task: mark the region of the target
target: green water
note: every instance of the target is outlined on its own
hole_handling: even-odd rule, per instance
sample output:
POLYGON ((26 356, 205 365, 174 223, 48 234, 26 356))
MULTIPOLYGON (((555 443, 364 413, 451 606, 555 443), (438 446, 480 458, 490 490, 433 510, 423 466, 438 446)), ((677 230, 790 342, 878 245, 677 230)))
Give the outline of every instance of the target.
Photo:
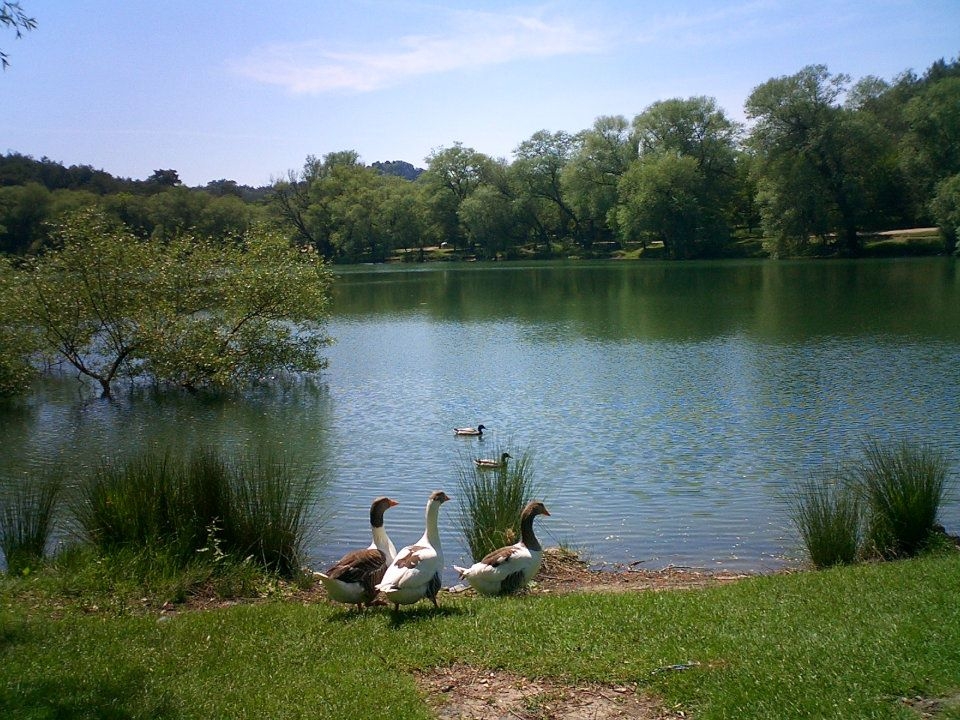
MULTIPOLYGON (((239 400, 203 401, 141 392, 119 402, 100 401, 71 379, 43 383, 25 405, 0 416, 4 445, 0 469, 13 480, 58 460, 77 466, 93 464, 102 453, 120 455, 154 444, 179 448, 210 441, 235 449, 279 446, 329 479, 328 517, 311 544, 312 563, 322 567, 348 549, 368 543, 367 512, 371 498, 384 493, 402 502, 387 515, 387 528, 398 547, 420 537, 426 496, 440 487, 454 497, 440 515, 447 565, 466 559, 457 524, 457 469, 504 446, 528 451, 551 515, 536 526, 546 544, 568 543, 596 561, 763 570, 791 562, 800 551, 784 510, 783 493, 790 483, 816 469, 855 456, 864 439, 917 439, 936 443, 960 471, 960 270, 953 259, 848 262, 602 263, 349 268, 338 273, 329 370, 319 381, 284 384, 239 400), (452 427, 481 423, 489 428, 482 440, 453 438, 452 427)), ((952 501, 942 517, 949 530, 960 531, 960 505, 952 501)))

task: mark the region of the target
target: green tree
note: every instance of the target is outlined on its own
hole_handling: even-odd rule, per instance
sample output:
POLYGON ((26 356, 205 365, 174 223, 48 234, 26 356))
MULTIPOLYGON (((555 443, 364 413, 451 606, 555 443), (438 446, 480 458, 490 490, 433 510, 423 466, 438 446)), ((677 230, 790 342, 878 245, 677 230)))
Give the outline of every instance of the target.
MULTIPOLYGON (((0 4, 0 24, 7 28, 13 28, 17 39, 21 38, 23 32, 35 29, 37 24, 35 19, 26 15, 23 11, 19 2, 12 2, 5 0, 0 4)), ((0 63, 4 70, 9 66, 8 56, 6 52, 0 51, 0 63)))
POLYGON ((20 315, 18 306, 16 302, 15 275, 7 258, 0 256, 0 398, 23 393, 29 382, 36 374, 31 361, 33 355, 37 348, 36 339, 32 334, 20 315))
POLYGON ((960 172, 941 181, 937 186, 935 195, 930 204, 932 213, 944 240, 944 249, 947 254, 957 253, 958 245, 957 241, 960 234, 960 172))
POLYGON ((463 247, 465 240, 465 233, 460 221, 460 206, 489 176, 493 162, 489 157, 457 142, 452 147, 434 150, 427 159, 428 167, 418 180, 425 187, 425 196, 434 222, 441 238, 452 243, 454 247, 463 247))
POLYGON ((729 240, 736 197, 738 125, 727 118, 711 97, 686 98, 655 102, 633 120, 633 127, 639 158, 624 175, 619 187, 620 208, 617 213, 619 229, 625 239, 635 236, 662 239, 667 253, 672 258, 681 259, 714 254, 729 240))
POLYGON ((946 77, 930 85, 907 103, 903 114, 909 129, 904 136, 901 151, 902 164, 907 174, 912 178, 916 192, 922 197, 928 198, 933 194, 935 185, 943 179, 960 172, 960 77, 946 77))
POLYGON ((580 218, 588 237, 593 241, 611 239, 616 220, 617 187, 620 179, 637 155, 637 146, 631 131, 630 123, 622 116, 604 116, 596 119, 592 128, 581 133, 578 142, 579 148, 564 169, 561 180, 563 191, 575 214, 580 218))
POLYGON ((36 333, 43 351, 97 382, 106 397, 119 379, 141 377, 190 389, 239 387, 242 383, 285 370, 313 372, 324 367, 318 350, 328 341, 321 328, 328 311, 330 275, 315 253, 298 251, 277 235, 256 229, 229 246, 180 235, 168 242, 138 238, 100 211, 86 210, 73 215, 57 227, 54 236, 56 249, 32 259, 5 289, 4 306, 22 320, 22 326, 36 333))
POLYGON ((765 227, 784 249, 804 248, 811 236, 834 237, 837 248, 844 254, 855 254, 860 250, 859 230, 864 224, 872 208, 870 189, 871 179, 882 170, 881 163, 886 154, 881 146, 877 123, 854 111, 841 107, 838 102, 850 79, 845 75, 831 76, 824 65, 807 66, 795 75, 772 79, 754 89, 746 102, 747 117, 756 121, 749 140, 755 155, 759 198, 765 227))
POLYGON ((530 201, 528 208, 535 217, 535 222, 547 229, 552 237, 560 240, 571 239, 579 245, 589 245, 589 239, 584 233, 578 216, 566 193, 562 179, 565 169, 580 149, 580 138, 561 131, 553 133, 543 130, 535 133, 514 150, 515 157, 512 168, 521 195, 530 201))

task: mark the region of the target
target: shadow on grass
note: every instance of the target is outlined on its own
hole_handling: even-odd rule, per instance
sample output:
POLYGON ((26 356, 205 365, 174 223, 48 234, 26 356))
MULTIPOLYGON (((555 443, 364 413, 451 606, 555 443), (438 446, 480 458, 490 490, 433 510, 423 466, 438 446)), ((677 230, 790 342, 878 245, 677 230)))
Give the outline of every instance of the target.
POLYGON ((0 690, 0 717, 39 717, 72 720, 83 718, 97 718, 109 720, 122 720, 135 717, 148 717, 164 720, 172 720, 181 716, 171 705, 168 699, 160 698, 151 698, 145 690, 147 677, 142 673, 127 673, 119 677, 90 677, 83 679, 72 677, 40 678, 18 681, 15 691, 8 689, 0 690))
POLYGON ((435 608, 431 605, 421 605, 411 609, 387 610, 390 614, 389 627, 396 629, 405 625, 432 621, 438 618, 455 617, 463 614, 463 610, 458 607, 442 606, 435 608))

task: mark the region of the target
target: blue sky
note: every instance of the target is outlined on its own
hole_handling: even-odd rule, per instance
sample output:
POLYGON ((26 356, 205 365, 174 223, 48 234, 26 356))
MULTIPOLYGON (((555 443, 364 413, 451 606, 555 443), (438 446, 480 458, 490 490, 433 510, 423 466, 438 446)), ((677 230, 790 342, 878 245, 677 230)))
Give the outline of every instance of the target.
POLYGON ((306 156, 355 149, 363 161, 404 160, 423 167, 430 151, 459 142, 489 155, 511 159, 513 148, 539 130, 578 132, 602 115, 633 117, 658 99, 711 95, 732 118, 743 119, 742 104, 754 87, 773 77, 792 74, 809 64, 826 64, 832 73, 892 79, 906 69, 922 73, 934 60, 960 56, 960 0, 825 1, 819 0, 646 1, 446 2, 400 0, 235 2, 204 0, 20 0, 39 26, 19 39, 0 27, 0 45, 12 64, 0 77, 0 152, 18 152, 70 164, 89 164, 122 177, 145 178, 156 169, 174 168, 189 186, 224 178, 258 187, 301 167, 306 156))

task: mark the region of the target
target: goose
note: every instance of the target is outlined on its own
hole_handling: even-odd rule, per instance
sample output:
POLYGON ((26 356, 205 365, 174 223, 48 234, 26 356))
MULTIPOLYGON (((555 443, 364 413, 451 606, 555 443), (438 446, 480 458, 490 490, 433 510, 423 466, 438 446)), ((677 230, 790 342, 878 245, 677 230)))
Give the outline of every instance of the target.
POLYGON ((532 500, 521 513, 521 540, 515 544, 495 550, 467 569, 454 565, 461 578, 465 580, 482 595, 495 595, 513 593, 525 586, 536 574, 540 567, 543 553, 542 548, 534 534, 533 525, 534 518, 538 515, 550 516, 549 512, 542 502, 532 500))
POLYGON ((373 541, 367 548, 347 553, 325 573, 316 573, 331 600, 348 604, 355 604, 361 611, 364 604, 369 605, 378 593, 375 586, 382 578, 386 569, 396 556, 396 548, 385 531, 383 517, 386 510, 397 505, 397 502, 387 497, 378 497, 373 502, 370 509, 370 522, 373 541))
POLYGON ((476 427, 455 427, 453 430, 455 436, 482 436, 485 425, 480 424, 476 427))
POLYGON ((507 452, 502 452, 499 459, 493 458, 478 458, 474 460, 476 467, 483 469, 501 469, 506 467, 508 458, 509 459, 513 457, 507 452))
POLYGON ((397 611, 400 604, 412 604, 423 598, 427 598, 433 603, 434 607, 438 607, 436 597, 441 585, 441 574, 443 566, 443 559, 438 528, 438 518, 440 506, 450 499, 443 491, 434 491, 426 504, 424 534, 415 544, 402 548, 386 570, 381 581, 376 586, 397 611))

